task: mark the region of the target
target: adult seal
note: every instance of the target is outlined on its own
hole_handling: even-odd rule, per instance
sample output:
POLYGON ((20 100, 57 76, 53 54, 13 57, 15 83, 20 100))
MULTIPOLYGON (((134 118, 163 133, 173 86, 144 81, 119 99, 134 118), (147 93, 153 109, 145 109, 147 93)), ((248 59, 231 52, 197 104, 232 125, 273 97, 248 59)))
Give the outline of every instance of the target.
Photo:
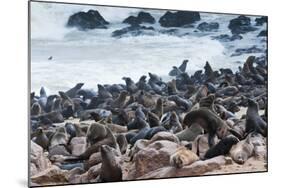
POLYGON ((100 173, 100 177, 99 177, 101 182, 110 182, 121 181, 122 179, 122 170, 120 165, 117 160, 114 151, 113 153, 114 148, 109 147, 111 146, 104 145, 100 147, 101 156, 102 160, 101 170, 100 173))

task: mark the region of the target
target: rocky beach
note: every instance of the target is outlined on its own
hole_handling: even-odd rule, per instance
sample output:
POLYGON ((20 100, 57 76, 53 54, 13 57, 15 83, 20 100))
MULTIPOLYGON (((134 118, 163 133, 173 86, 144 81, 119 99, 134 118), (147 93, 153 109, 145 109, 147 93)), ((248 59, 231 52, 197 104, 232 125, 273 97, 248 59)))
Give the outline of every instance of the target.
MULTIPOLYGON (((36 10, 33 17, 34 33, 31 43, 31 80, 30 107, 30 186, 40 186, 123 181, 226 174, 267 171, 267 111, 268 105, 267 86, 268 82, 267 41, 267 16, 229 15, 183 11, 150 10, 142 9, 127 12, 109 20, 109 12, 106 7, 90 6, 83 8, 75 8, 64 22, 63 39, 42 39, 43 33, 36 37, 36 10), (95 39, 106 34, 104 38, 95 39)), ((57 38, 62 31, 57 33, 57 38)))

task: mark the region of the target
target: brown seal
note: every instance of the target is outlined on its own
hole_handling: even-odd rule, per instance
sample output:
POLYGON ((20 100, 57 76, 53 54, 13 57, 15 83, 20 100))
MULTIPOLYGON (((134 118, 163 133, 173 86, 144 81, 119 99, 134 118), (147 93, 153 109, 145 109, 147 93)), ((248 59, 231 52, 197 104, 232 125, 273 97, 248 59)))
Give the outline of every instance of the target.
POLYGON ((199 160, 199 157, 194 153, 186 148, 182 146, 183 147, 178 148, 175 153, 170 156, 170 164, 175 167, 177 168, 181 168, 186 165, 189 165, 198 160, 199 160))
POLYGON ((101 182, 108 182, 121 181, 122 179, 122 170, 120 165, 116 158, 116 156, 114 152, 113 151, 114 149, 107 145, 102 145, 100 148, 102 163, 100 173, 100 177, 99 177, 101 182))
POLYGON ((187 125, 189 128, 193 123, 197 123, 206 131, 207 131, 209 136, 208 141, 210 147, 214 146, 214 136, 217 135, 219 139, 221 139, 227 135, 229 127, 226 124, 220 117, 208 108, 202 107, 197 110, 191 111, 184 116, 183 124, 187 125))

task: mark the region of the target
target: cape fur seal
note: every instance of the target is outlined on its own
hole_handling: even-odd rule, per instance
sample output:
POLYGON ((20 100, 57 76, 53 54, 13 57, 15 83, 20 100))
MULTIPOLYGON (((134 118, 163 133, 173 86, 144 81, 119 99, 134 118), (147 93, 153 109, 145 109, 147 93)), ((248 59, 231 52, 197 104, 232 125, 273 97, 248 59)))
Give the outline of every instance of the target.
POLYGON ((76 158, 84 160, 89 159, 90 156, 94 153, 98 152, 101 146, 103 145, 107 145, 114 148, 117 148, 117 142, 115 137, 110 129, 99 123, 94 123, 89 126, 86 137, 88 146, 85 152, 76 158))
POLYGON ((106 145, 102 145, 100 148, 102 163, 99 177, 101 182, 108 182, 121 181, 122 179, 122 170, 120 164, 119 164, 113 151, 114 148, 109 147, 111 146, 106 145))
POLYGON ((214 136, 217 135, 219 139, 221 139, 227 135, 228 131, 228 127, 222 119, 208 108, 203 107, 197 110, 191 111, 184 116, 183 124, 187 125, 187 127, 189 127, 194 123, 198 123, 204 130, 208 132, 208 137, 209 135, 208 142, 211 148, 214 144, 214 136))
POLYGON ((183 147, 178 148, 175 153, 170 156, 170 164, 175 167, 178 168, 182 168, 184 166, 189 165, 198 160, 199 160, 199 157, 194 153, 190 150, 189 150, 185 147, 181 146, 183 147))
POLYGON ((257 103, 254 100, 250 99, 248 101, 248 108, 246 114, 246 133, 255 132, 262 134, 264 136, 268 135, 267 134, 267 123, 259 116, 258 112, 259 108, 257 103))
POLYGON ((230 135, 228 136, 223 138, 214 146, 209 149, 206 153, 204 157, 206 159, 212 158, 221 155, 226 155, 230 150, 232 146, 239 142, 239 139, 232 135, 230 135))

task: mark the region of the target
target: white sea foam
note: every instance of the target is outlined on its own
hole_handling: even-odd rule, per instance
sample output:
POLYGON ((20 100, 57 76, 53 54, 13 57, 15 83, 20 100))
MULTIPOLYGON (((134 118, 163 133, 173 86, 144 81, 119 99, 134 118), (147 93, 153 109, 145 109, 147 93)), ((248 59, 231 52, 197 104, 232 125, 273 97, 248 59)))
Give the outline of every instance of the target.
MULTIPOLYGON (((153 36, 126 37, 118 39, 111 37, 112 31, 128 26, 121 23, 123 19, 130 15, 136 15, 139 9, 119 8, 95 6, 68 5, 41 3, 32 2, 31 13, 31 90, 38 92, 41 86, 47 87, 52 93, 72 87, 78 82, 84 82, 86 88, 95 88, 98 83, 106 84, 119 83, 123 83, 122 76, 128 76, 137 81, 141 75, 147 75, 148 72, 152 72, 162 76, 165 80, 172 66, 181 64, 184 59, 189 59, 187 70, 190 74, 199 69, 202 69, 207 60, 215 70, 222 67, 236 70, 239 65, 236 61, 243 61, 249 55, 244 55, 236 57, 230 57, 234 49, 247 46, 258 45, 265 45, 265 43, 260 43, 256 36, 260 30, 245 35, 243 40, 229 43, 222 43, 216 40, 212 40, 211 36, 228 33, 227 25, 234 15, 201 14, 202 21, 216 21, 220 23, 220 28, 218 32, 205 34, 193 33, 195 28, 189 28, 179 29, 183 33, 192 33, 192 34, 181 37, 161 34, 153 36), (65 27, 69 16, 78 11, 87 11, 90 9, 98 10, 105 19, 111 23, 108 29, 97 29, 89 31, 81 31, 65 27), (53 56, 53 61, 48 61, 48 56, 53 56)), ((155 10, 149 12, 157 19, 166 12, 164 11, 155 10)), ((160 25, 157 23, 152 26, 157 29, 161 29, 160 25)))

